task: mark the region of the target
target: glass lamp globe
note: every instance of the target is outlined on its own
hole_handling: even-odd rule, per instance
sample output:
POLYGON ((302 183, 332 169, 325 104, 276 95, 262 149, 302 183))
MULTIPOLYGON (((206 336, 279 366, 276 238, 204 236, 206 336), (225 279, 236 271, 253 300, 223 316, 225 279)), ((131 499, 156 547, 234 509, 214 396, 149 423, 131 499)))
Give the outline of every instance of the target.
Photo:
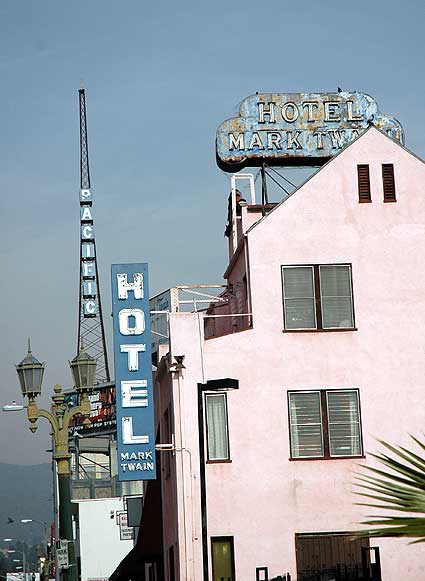
POLYGON ((35 397, 41 393, 42 382, 44 373, 45 365, 32 355, 30 344, 28 340, 28 352, 25 358, 20 363, 15 366, 20 384, 23 396, 31 397, 35 397))
POLYGON ((73 377, 74 385, 77 391, 93 389, 96 377, 96 367, 97 363, 95 359, 86 352, 82 346, 78 354, 73 360, 69 362, 73 377))

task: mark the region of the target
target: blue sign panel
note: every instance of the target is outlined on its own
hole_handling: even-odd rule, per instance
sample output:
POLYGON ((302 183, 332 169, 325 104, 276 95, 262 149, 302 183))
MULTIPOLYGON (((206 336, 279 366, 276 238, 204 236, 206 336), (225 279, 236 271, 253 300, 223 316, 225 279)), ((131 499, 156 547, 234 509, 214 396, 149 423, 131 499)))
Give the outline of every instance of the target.
POLYGON ((118 463, 118 477, 120 481, 156 479, 155 452, 154 406, 153 398, 148 277, 148 264, 112 264, 112 290, 114 351, 116 392, 118 463))

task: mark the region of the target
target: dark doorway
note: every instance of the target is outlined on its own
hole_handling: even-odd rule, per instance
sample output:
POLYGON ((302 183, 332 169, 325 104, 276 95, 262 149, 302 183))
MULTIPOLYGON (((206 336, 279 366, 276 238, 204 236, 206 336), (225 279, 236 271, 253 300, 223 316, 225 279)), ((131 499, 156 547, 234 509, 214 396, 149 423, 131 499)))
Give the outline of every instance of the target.
POLYGON ((370 548, 369 539, 361 539, 347 533, 326 533, 321 534, 295 534, 297 569, 297 581, 381 581, 380 566, 376 566, 376 561, 380 565, 378 548, 370 548), (371 567, 372 560, 375 566, 371 567))
POLYGON ((169 548, 168 552, 169 570, 169 581, 175 581, 175 568, 174 551, 174 547, 172 544, 169 548))

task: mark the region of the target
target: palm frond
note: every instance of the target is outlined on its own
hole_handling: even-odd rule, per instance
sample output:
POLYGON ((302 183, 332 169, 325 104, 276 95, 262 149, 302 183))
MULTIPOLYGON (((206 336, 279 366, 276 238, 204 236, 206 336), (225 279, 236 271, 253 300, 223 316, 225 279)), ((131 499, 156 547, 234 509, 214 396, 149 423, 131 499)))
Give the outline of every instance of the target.
MULTIPOLYGON (((412 514, 414 516, 372 516, 360 524, 373 528, 368 528, 359 532, 360 536, 377 537, 409 537, 415 539, 411 542, 425 542, 425 457, 419 455, 415 452, 403 446, 395 446, 380 439, 379 443, 391 453, 382 452, 370 454, 386 469, 377 468, 370 466, 362 466, 362 472, 356 474, 355 485, 359 490, 354 493, 364 498, 365 502, 355 504, 387 511, 392 511, 412 514)), ((419 446, 421 452, 425 452, 425 444, 411 435, 412 440, 419 446)))

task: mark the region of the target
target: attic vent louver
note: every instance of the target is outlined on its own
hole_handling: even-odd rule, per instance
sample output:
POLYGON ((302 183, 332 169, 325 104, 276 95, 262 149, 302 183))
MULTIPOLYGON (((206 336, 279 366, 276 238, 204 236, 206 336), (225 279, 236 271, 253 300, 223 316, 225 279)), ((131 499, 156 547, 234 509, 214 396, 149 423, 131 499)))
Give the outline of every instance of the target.
POLYGON ((395 182, 394 175, 394 168, 393 164, 382 164, 383 191, 384 193, 384 202, 396 202, 395 182))
POLYGON ((361 164, 357 166, 358 179, 358 183, 359 203, 368 203, 372 201, 371 198, 370 182, 369 165, 367 164, 361 164))

